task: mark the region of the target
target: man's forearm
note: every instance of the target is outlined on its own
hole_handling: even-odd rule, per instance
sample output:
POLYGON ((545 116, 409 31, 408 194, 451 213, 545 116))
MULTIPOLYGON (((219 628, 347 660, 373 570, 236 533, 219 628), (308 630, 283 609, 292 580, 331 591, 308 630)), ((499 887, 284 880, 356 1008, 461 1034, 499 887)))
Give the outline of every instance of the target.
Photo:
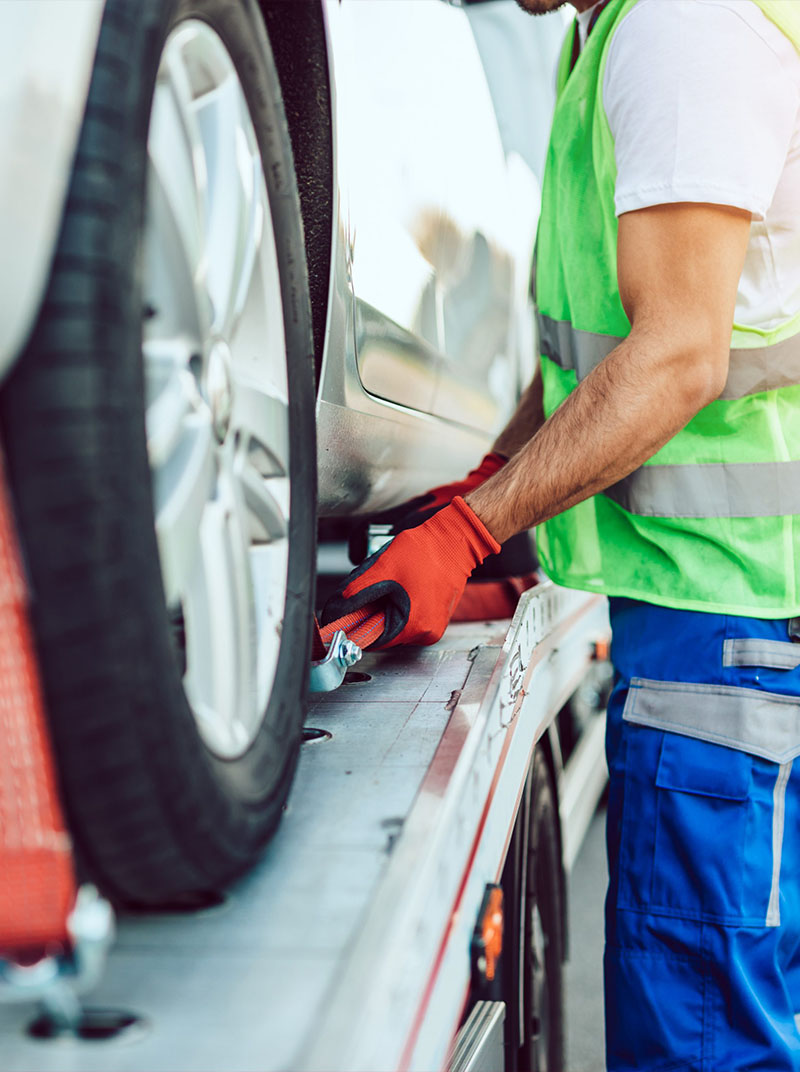
POLYGON ((508 458, 513 458, 517 452, 527 444, 544 424, 543 389, 540 366, 537 365, 532 381, 522 397, 513 415, 503 431, 496 440, 493 446, 494 451, 508 458))
POLYGON ((522 530, 536 525, 610 486, 637 468, 688 423, 691 418, 721 391, 719 358, 710 362, 703 348, 664 355, 659 352, 660 336, 632 333, 577 388, 501 471, 467 496, 466 501, 500 543, 522 530))

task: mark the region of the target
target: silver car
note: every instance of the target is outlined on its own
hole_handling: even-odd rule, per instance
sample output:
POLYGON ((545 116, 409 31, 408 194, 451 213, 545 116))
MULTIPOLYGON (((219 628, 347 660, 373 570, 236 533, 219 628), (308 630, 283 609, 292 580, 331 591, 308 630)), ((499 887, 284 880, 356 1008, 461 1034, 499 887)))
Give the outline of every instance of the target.
POLYGON ((276 827, 290 784, 301 738, 313 608, 317 519, 368 516, 465 472, 479 460, 531 373, 534 345, 527 291, 560 20, 523 20, 509 0, 464 7, 441 0, 53 0, 35 3, 0 4, 0 134, 6 149, 0 175, 2 430, 7 468, 28 568, 41 668, 66 805, 82 863, 111 896, 132 903, 191 903, 244 869, 276 827))

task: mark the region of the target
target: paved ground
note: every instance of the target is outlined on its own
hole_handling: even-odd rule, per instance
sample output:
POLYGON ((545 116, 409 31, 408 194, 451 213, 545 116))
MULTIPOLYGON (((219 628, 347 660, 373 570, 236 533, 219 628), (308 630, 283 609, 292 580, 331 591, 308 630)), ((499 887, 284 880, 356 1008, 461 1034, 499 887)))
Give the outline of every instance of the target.
POLYGON ((573 868, 569 885, 570 958, 566 973, 567 1049, 567 1072, 604 1072, 604 1042, 602 988, 603 908, 607 876, 604 835, 605 810, 596 815, 573 868))

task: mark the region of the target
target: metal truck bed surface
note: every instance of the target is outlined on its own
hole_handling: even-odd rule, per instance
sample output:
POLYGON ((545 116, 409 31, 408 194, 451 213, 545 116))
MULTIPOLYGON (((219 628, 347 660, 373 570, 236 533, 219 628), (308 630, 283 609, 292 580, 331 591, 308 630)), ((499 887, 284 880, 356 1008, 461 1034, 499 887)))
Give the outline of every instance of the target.
POLYGON ((487 883, 498 881, 533 748, 588 669, 594 641, 607 633, 606 601, 544 583, 522 596, 514 621, 453 625, 434 648, 366 655, 337 692, 315 698, 306 725, 324 733, 304 744, 298 772, 281 826, 258 867, 227 894, 223 904, 188 914, 159 913, 122 916, 103 982, 90 997, 90 1006, 122 1008, 142 1021, 113 1041, 33 1040, 25 1032, 35 1013, 30 1006, 0 1007, 0 1069, 58 1072, 157 1069, 161 1072, 299 1070, 437 1069, 445 1066, 470 984, 470 938, 487 883))

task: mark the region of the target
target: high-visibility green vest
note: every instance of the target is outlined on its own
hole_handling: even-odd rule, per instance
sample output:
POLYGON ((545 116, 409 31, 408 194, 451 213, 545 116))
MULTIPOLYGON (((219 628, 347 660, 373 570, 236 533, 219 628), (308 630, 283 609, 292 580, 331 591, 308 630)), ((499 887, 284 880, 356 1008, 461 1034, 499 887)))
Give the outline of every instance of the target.
MULTIPOLYGON (((800 311, 775 331, 733 324, 729 376, 723 393, 641 467, 619 483, 540 526, 536 535, 542 564, 553 580, 570 587, 640 599, 671 607, 773 618, 800 614, 800 316, 800 311)), ((571 74, 572 30, 565 43, 558 71, 558 95, 544 180, 536 260, 535 286, 546 416, 552 414, 585 375, 631 331, 621 302, 616 274, 617 228, 614 206, 616 170, 613 139, 601 97, 605 64, 615 28, 638 0, 612 0, 600 16, 571 74)), ((754 0, 800 50, 800 3, 754 0)))

